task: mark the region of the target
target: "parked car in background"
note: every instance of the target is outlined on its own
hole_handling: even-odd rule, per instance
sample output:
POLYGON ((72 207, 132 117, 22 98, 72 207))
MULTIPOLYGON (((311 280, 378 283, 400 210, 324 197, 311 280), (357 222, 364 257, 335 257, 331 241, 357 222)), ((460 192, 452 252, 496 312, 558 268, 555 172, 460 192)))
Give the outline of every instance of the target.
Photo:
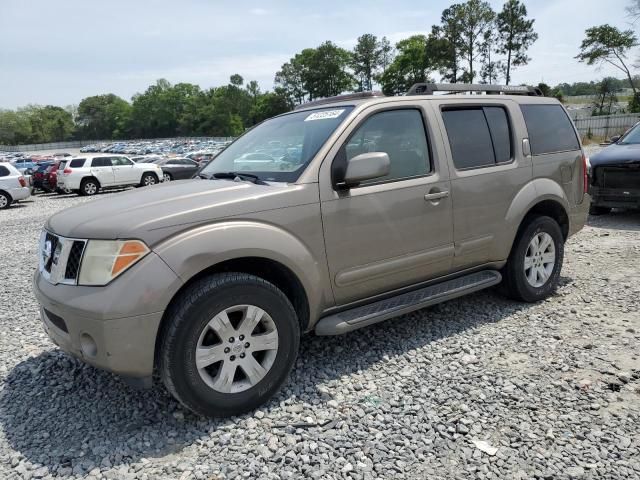
POLYGON ((61 174, 59 169, 57 177, 58 188, 70 190, 79 194, 88 196, 95 195, 100 189, 119 188, 130 186, 149 186, 159 183, 163 177, 162 168, 152 163, 136 163, 124 156, 110 155, 88 155, 67 160, 61 174))
POLYGON ((168 181, 186 179, 192 178, 197 173, 201 166, 196 161, 186 158, 165 158, 163 159, 155 160, 153 163, 160 166, 163 172, 163 181, 168 181))
POLYGON ((37 163, 34 162, 29 159, 19 159, 13 162, 12 163, 12 164, 16 169, 22 173, 23 173, 28 170, 32 171, 37 167, 37 163))
POLYGON ((46 161, 42 162, 39 162, 32 171, 32 178, 33 180, 32 185, 35 190, 44 190, 44 182, 47 172, 54 163, 55 162, 46 161))
POLYGON ((69 153, 56 153, 52 156, 56 159, 64 159, 71 158, 73 155, 69 153))
POLYGON ((612 137, 612 143, 589 159, 590 177, 589 189, 592 199, 590 211, 591 215, 599 215, 609 213, 613 208, 630 209, 640 209, 640 122, 622 136, 612 137))
POLYGON ((13 203, 28 198, 31 194, 31 188, 28 181, 17 168, 9 163, 0 164, 0 210, 8 208, 13 203))

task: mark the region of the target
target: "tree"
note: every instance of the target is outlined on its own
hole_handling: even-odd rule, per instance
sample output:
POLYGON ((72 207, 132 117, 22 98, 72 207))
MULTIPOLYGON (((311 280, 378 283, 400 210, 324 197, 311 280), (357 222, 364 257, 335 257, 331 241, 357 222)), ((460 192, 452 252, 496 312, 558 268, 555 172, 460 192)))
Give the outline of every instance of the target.
POLYGON ((280 88, 286 93, 287 97, 291 103, 299 105, 305 101, 308 94, 303 77, 306 69, 305 60, 302 54, 296 54, 290 61, 282 65, 281 69, 276 73, 274 82, 276 87, 280 88))
POLYGON ((394 58, 394 49, 387 37, 384 35, 378 44, 378 48, 380 56, 380 66, 383 74, 392 62, 394 58))
POLYGON ((356 45, 353 50, 350 64, 359 84, 358 91, 371 91, 373 88, 373 81, 374 77, 382 63, 382 51, 380 43, 375 35, 369 34, 365 34, 359 37, 356 45))
POLYGON ((616 85, 616 78, 607 77, 598 83, 598 90, 596 98, 592 107, 592 116, 607 115, 611 115, 613 108, 613 104, 618 101, 616 94, 617 90, 616 85))
POLYGON ((473 83, 476 73, 474 69, 474 63, 482 47, 485 32, 492 27, 495 18, 495 14, 488 2, 477 0, 469 0, 455 11, 457 26, 458 24, 460 30, 459 45, 458 46, 461 57, 465 58, 467 62, 467 69, 463 77, 466 82, 473 83))
POLYGON ((455 4, 441 12, 441 26, 433 26, 427 41, 427 52, 431 59, 431 63, 434 68, 438 69, 444 80, 453 83, 457 83, 460 79, 462 69, 460 65, 461 39, 463 8, 463 4, 455 4))
POLYGON ((260 96, 257 101, 252 110, 252 117, 255 121, 256 124, 269 118, 291 110, 294 106, 288 100, 286 92, 281 89, 277 89, 273 92, 268 92, 260 96))
POLYGON ((640 20, 640 0, 631 0, 629 4, 626 8, 626 11, 629 18, 631 18, 632 22, 632 23, 636 23, 639 18, 640 20))
POLYGON ((606 24, 604 25, 592 27, 586 30, 586 36, 580 47, 580 52, 575 58, 589 65, 594 65, 601 66, 605 64, 611 65, 623 72, 626 76, 633 91, 634 97, 638 94, 626 61, 628 52, 638 45, 638 40, 635 34, 630 30, 622 31, 611 25, 606 24))
POLYGON ((79 137, 87 139, 107 139, 126 138, 129 126, 131 111, 131 105, 123 99, 113 94, 108 94, 104 95, 98 95, 84 98, 77 107, 77 132, 79 137))
POLYGON ((423 35, 415 35, 407 39, 402 40, 396 44, 397 54, 392 63, 380 77, 380 82, 383 88, 383 92, 388 95, 396 95, 404 93, 415 83, 424 82, 428 81, 431 68, 430 60, 427 54, 427 38, 423 35))
POLYGON ((480 73, 481 83, 490 84, 494 84, 498 82, 498 78, 504 75, 505 67, 502 61, 496 61, 494 57, 492 57, 496 40, 496 35, 493 29, 489 29, 485 31, 483 41, 480 47, 480 58, 482 67, 480 73))
POLYGON ((505 65, 506 73, 505 83, 509 85, 511 78, 511 73, 514 68, 518 66, 526 65, 530 59, 526 53, 528 49, 537 39, 538 35, 533 29, 534 20, 527 19, 527 8, 518 0, 508 0, 504 5, 502 10, 497 16, 496 20, 497 42, 497 52, 507 56, 505 65))

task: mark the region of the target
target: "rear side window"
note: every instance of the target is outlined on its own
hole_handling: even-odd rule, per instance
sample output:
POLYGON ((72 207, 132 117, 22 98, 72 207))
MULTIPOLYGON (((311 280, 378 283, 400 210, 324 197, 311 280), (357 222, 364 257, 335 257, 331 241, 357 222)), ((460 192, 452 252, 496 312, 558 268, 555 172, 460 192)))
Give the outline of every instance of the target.
POLYGON ((562 106, 558 105, 520 105, 527 127, 532 154, 536 155, 559 152, 577 150, 581 149, 574 129, 570 120, 562 106))
POLYGON ((84 166, 85 160, 86 159, 73 159, 75 160, 71 160, 70 163, 69 167, 74 168, 80 168, 84 166))
POLYGON ((442 114, 449 141, 455 167, 460 170, 474 168, 479 168, 511 161, 512 156, 511 141, 511 134, 508 117, 504 108, 500 107, 476 107, 472 108, 460 108, 444 110, 442 114))
POLYGON ((94 158, 92 162, 92 167, 111 167, 112 163, 111 158, 107 157, 104 157, 100 158, 94 158))
POLYGON ((5 177, 10 175, 10 171, 5 166, 1 166, 0 164, 0 177, 5 177))

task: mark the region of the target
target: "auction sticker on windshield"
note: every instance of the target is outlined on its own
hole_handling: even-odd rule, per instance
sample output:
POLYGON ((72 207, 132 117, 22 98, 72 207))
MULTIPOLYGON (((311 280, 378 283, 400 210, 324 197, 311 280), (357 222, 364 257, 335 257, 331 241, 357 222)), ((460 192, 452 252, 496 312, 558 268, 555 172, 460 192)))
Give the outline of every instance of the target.
POLYGON ((344 109, 340 109, 336 110, 332 110, 317 112, 313 113, 306 117, 304 121, 308 121, 328 119, 333 119, 339 117, 344 111, 344 109))

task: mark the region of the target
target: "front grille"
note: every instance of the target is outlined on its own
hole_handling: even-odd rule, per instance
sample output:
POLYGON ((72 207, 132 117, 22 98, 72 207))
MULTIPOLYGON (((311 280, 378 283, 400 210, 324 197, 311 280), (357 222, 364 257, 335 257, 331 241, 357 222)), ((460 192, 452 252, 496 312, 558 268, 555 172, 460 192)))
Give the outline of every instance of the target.
POLYGON ((597 185, 603 188, 612 189, 620 189, 635 190, 639 188, 640 184, 640 169, 629 166, 609 166, 607 167, 601 167, 596 170, 595 176, 597 185))
POLYGON ((84 249, 86 244, 86 240, 70 239, 53 234, 45 231, 41 237, 40 252, 40 269, 45 279, 54 284, 61 283, 75 285, 78 277, 84 249))
POLYGON ((78 277, 80 265, 85 244, 83 241, 74 241, 70 250, 66 266, 65 273, 65 279, 70 279, 74 280, 78 277))

